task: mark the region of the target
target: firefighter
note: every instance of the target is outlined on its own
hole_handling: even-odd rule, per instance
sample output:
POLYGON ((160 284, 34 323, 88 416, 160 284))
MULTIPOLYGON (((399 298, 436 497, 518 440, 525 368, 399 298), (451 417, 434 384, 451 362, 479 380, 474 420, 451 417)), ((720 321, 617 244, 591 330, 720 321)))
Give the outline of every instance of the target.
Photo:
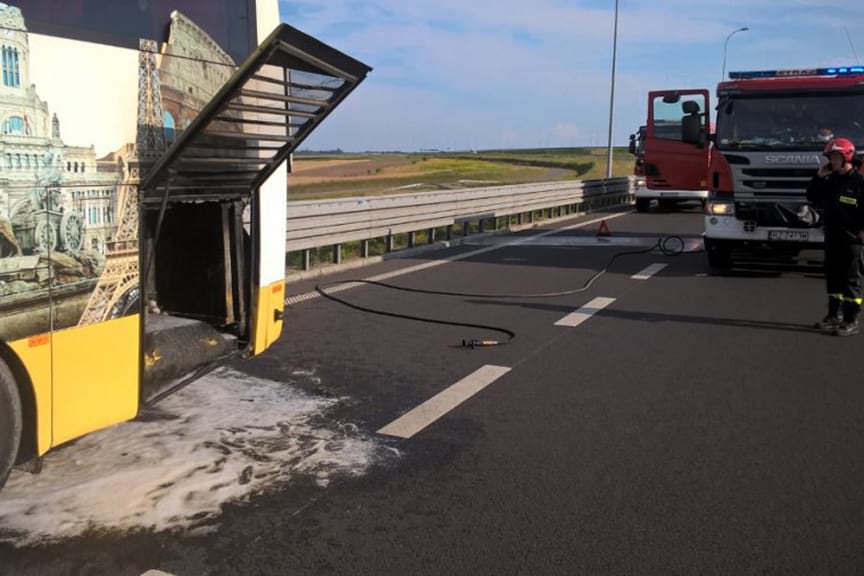
POLYGON ((816 328, 842 336, 858 334, 858 316, 864 296, 861 277, 864 272, 864 176, 852 166, 855 161, 855 147, 852 141, 844 138, 835 138, 827 143, 823 152, 829 162, 821 167, 807 187, 807 200, 823 212, 823 226, 825 230, 825 269, 828 297, 828 313, 824 319, 816 324, 816 328))

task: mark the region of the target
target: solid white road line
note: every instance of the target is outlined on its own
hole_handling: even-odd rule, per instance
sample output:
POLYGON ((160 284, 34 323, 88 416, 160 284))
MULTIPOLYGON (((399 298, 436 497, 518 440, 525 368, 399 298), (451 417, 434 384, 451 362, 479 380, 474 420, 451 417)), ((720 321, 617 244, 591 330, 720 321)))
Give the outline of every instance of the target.
POLYGON ((662 270, 668 266, 664 263, 655 263, 650 265, 640 272, 632 276, 631 275, 631 279, 638 280, 646 280, 650 278, 654 275, 662 270))
POLYGON ((574 327, 578 326, 589 319, 595 314, 608 306, 614 302, 616 298, 601 297, 597 297, 574 312, 566 316, 555 323, 556 326, 574 327))
POLYGON ((511 368, 491 365, 486 365, 459 381, 384 427, 378 430, 379 434, 408 439, 452 410, 493 382, 511 370, 511 368))
MULTIPOLYGON (((523 244, 530 241, 564 231, 586 227, 604 220, 609 220, 630 214, 632 210, 608 215, 572 225, 549 230, 533 235, 455 255, 445 258, 399 269, 367 278, 365 280, 381 281, 435 267, 452 262, 469 258, 506 247, 523 244)), ((313 291, 298 295, 289 297, 285 301, 285 305, 294 305, 321 297, 318 292, 313 291)), ((362 285, 358 283, 347 283, 341 285, 337 285, 326 289, 327 293, 336 293, 362 285)))

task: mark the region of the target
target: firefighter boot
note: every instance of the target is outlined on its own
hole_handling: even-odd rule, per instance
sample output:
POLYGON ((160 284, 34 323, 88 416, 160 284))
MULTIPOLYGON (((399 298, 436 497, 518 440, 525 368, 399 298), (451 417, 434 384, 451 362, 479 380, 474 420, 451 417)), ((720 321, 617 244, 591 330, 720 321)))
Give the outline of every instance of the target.
POLYGON ((821 321, 816 323, 814 327, 818 330, 832 331, 838 328, 842 324, 842 320, 840 310, 842 301, 836 298, 829 298, 828 313, 821 321))
POLYGON ((844 320, 836 329, 834 333, 838 336, 851 336, 859 333, 859 326, 857 318, 860 310, 859 305, 852 303, 844 303, 844 320))

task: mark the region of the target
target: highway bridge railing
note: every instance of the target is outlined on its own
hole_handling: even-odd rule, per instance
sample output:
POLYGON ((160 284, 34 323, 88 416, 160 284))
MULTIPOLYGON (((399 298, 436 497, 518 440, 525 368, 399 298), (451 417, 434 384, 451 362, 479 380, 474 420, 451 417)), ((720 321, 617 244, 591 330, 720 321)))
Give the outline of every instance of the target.
POLYGON ((347 244, 362 259, 369 259, 373 246, 378 252, 391 253, 403 247, 413 248, 421 244, 433 244, 472 234, 521 227, 552 218, 562 218, 605 208, 630 204, 633 200, 635 179, 631 177, 611 179, 536 183, 446 190, 438 191, 288 202, 286 257, 289 267, 310 270, 314 261, 341 264, 347 244))

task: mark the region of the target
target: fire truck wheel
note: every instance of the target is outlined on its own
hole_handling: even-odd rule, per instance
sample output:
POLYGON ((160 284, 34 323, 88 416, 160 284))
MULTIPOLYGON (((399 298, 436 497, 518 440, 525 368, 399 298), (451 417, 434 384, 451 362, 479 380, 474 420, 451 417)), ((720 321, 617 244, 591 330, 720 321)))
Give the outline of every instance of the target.
POLYGON ((732 266, 731 248, 726 244, 706 238, 704 241, 706 254, 707 254, 709 270, 712 274, 721 274, 730 270, 732 266))
POLYGON ((637 212, 644 213, 649 211, 650 205, 651 200, 647 198, 636 198, 636 208, 637 212))
POLYGON ((22 431, 22 414, 20 398, 13 375, 4 361, 0 358, 0 489, 5 484, 16 458, 22 431))

